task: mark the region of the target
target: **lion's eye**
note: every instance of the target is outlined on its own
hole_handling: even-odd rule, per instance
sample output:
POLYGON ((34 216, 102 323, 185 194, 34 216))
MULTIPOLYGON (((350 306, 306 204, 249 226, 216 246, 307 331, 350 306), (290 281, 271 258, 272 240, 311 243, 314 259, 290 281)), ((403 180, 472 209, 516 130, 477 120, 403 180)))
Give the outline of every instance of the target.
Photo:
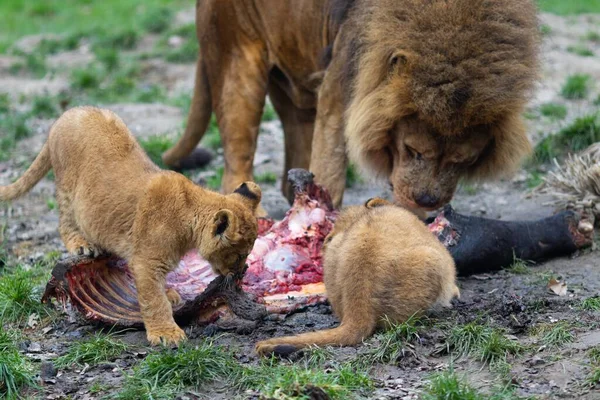
POLYGON ((409 146, 405 145, 407 152, 414 158, 419 161, 423 159, 422 154, 417 151, 409 146))

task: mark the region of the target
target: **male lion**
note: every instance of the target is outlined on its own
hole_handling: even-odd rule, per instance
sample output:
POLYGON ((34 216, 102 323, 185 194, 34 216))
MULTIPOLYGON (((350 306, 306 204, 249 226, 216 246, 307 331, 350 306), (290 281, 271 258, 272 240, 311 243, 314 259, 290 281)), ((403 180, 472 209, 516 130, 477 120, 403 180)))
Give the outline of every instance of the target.
POLYGON ((135 280, 141 312, 149 342, 154 345, 160 342, 178 343, 185 338, 185 333, 175 324, 170 303, 178 303, 181 299, 175 291, 165 291, 165 280, 167 273, 174 269, 183 255, 194 247, 208 261, 216 272, 223 275, 240 273, 257 236, 257 222, 254 214, 261 197, 260 187, 252 182, 242 183, 233 193, 226 196, 199 187, 182 175, 171 171, 163 171, 153 164, 119 117, 110 111, 89 107, 78 107, 66 111, 54 124, 40 153, 24 175, 11 185, 0 187, 0 201, 10 200, 25 194, 53 168, 56 178, 56 193, 59 209, 59 232, 66 248, 71 253, 92 256, 107 252, 128 260, 135 280))
MULTIPOLYGON (((282 1, 260 0, 197 0, 197 34, 200 46, 194 95, 185 133, 176 145, 163 155, 166 165, 177 167, 190 155, 203 135, 213 110, 216 114, 223 142, 225 162, 223 189, 226 193, 243 181, 251 180, 253 160, 262 111, 267 93, 282 121, 285 135, 285 172, 292 168, 308 168, 331 193, 336 207, 342 203, 347 156, 364 170, 389 181, 397 202, 409 208, 435 209, 451 201, 459 179, 487 179, 510 173, 530 150, 521 115, 538 73, 538 29, 534 0, 308 0, 282 1)), ((293 192, 284 186, 284 191, 291 201, 293 192)))

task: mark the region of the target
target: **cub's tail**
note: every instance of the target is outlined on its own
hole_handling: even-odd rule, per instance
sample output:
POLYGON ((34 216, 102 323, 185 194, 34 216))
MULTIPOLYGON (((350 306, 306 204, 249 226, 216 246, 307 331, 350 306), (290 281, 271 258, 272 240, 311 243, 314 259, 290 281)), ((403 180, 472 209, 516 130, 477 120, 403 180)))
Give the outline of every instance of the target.
POLYGON ((47 142, 45 143, 41 151, 32 164, 23 175, 15 182, 6 186, 0 186, 0 201, 6 201, 14 199, 25 194, 49 172, 52 166, 51 164, 50 153, 47 142))
POLYGON ((298 350, 312 345, 321 346, 331 345, 344 346, 358 344, 371 335, 374 331, 376 326, 375 322, 366 321, 361 324, 342 324, 336 328, 302 334, 294 336, 275 338, 257 343, 256 350, 260 355, 267 355, 273 353, 280 355, 286 355, 298 350))

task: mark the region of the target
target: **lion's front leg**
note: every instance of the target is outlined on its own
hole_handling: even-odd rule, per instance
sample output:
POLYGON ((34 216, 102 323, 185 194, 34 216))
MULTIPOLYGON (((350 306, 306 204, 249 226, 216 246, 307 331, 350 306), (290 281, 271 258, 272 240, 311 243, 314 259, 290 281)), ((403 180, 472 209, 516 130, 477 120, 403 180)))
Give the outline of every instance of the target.
POLYGON ((174 322, 172 307, 166 293, 165 286, 166 275, 169 269, 163 264, 141 258, 137 258, 132 261, 132 269, 135 279, 138 296, 138 300, 145 328, 147 332, 147 338, 151 345, 156 345, 161 343, 170 344, 177 344, 186 339, 185 332, 174 322))
POLYGON ((332 197, 333 205, 337 208, 341 207, 346 181, 346 169, 347 165, 346 146, 343 129, 343 103, 340 93, 339 81, 334 74, 328 72, 320 89, 312 148, 310 170, 315 176, 315 180, 327 189, 332 197))

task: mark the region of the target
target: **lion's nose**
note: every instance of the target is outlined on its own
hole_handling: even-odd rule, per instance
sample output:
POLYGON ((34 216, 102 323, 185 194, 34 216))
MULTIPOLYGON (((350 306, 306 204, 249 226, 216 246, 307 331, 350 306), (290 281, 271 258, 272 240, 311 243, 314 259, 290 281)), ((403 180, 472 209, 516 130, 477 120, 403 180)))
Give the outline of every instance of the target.
POLYGON ((433 207, 437 205, 439 201, 439 197, 433 196, 427 193, 423 193, 415 197, 415 201, 419 206, 424 207, 433 207))

